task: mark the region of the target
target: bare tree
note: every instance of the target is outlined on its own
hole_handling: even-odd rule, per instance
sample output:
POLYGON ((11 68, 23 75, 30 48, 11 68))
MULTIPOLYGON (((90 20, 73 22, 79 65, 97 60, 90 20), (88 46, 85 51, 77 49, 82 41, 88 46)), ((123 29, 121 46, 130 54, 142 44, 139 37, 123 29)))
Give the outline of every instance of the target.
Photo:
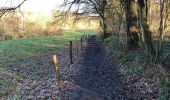
POLYGON ((101 25, 103 32, 104 36, 103 34, 103 38, 107 38, 109 35, 107 31, 107 27, 106 18, 108 6, 108 1, 106 0, 73 0, 69 1, 71 0, 66 0, 63 5, 64 6, 69 9, 67 9, 67 10, 63 12, 67 13, 69 11, 70 11, 71 8, 76 5, 78 5, 80 6, 77 6, 77 10, 75 11, 80 12, 86 14, 98 14, 100 18, 101 25))
POLYGON ((0 17, 1 17, 7 13, 14 11, 18 8, 23 4, 24 4, 25 1, 27 1, 27 0, 23 0, 21 3, 14 7, 0 7, 0 17))
POLYGON ((140 17, 141 21, 140 19, 141 23, 144 37, 144 41, 145 41, 147 47, 148 53, 152 55, 152 57, 155 57, 156 53, 155 49, 152 42, 152 34, 149 27, 148 20, 148 0, 138 0, 139 8, 139 13, 140 17))
POLYGON ((160 19, 159 34, 159 42, 157 48, 157 52, 156 61, 159 61, 161 56, 162 56, 163 51, 163 47, 162 42, 164 37, 165 31, 167 27, 167 22, 169 17, 170 7, 170 1, 168 0, 162 0, 160 3, 160 19))

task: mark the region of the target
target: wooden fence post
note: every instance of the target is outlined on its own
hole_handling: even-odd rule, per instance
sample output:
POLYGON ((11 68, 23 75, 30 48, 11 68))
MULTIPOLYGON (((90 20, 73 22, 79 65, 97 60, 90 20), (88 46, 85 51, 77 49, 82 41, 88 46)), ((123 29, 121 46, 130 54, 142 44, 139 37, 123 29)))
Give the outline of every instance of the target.
POLYGON ((76 52, 78 56, 79 54, 79 50, 78 41, 76 37, 76 52))
POLYGON ((86 33, 86 41, 88 39, 88 35, 86 33))
POLYGON ((72 41, 70 41, 70 64, 73 64, 72 55, 72 41))
POLYGON ((83 40, 81 36, 81 51, 83 46, 83 40))
POLYGON ((53 61, 55 66, 56 72, 56 79, 57 83, 56 86, 57 84, 57 88, 60 92, 60 76, 59 71, 60 73, 59 69, 60 71, 58 60, 57 55, 53 55, 53 61))

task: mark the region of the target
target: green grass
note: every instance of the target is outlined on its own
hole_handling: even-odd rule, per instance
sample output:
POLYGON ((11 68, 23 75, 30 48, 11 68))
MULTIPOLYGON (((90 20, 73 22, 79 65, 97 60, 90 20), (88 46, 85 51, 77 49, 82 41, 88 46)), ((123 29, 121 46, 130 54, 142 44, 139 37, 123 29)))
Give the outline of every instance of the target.
POLYGON ((26 38, 20 39, 19 39, 4 41, 0 42, 0 67, 4 67, 4 63, 14 63, 18 61, 18 59, 26 57, 33 56, 35 54, 39 53, 53 49, 60 48, 64 46, 71 40, 80 39, 81 36, 85 34, 84 33, 88 34, 92 34, 94 32, 92 31, 88 31, 76 30, 78 31, 70 30, 64 30, 62 36, 56 36, 38 37, 30 38, 24 39, 26 38))

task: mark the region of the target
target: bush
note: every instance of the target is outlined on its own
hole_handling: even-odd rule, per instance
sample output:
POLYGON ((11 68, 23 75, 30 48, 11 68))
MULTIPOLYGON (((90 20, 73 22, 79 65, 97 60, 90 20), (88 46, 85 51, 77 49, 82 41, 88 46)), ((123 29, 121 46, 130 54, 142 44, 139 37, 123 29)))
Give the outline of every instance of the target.
POLYGON ((4 40, 4 36, 1 32, 0 37, 0 41, 3 41, 4 40))
POLYGON ((13 38, 12 34, 5 34, 4 37, 5 37, 4 40, 12 40, 13 38))
POLYGON ((0 41, 6 40, 10 40, 14 38, 13 37, 11 33, 1 33, 0 36, 0 41))

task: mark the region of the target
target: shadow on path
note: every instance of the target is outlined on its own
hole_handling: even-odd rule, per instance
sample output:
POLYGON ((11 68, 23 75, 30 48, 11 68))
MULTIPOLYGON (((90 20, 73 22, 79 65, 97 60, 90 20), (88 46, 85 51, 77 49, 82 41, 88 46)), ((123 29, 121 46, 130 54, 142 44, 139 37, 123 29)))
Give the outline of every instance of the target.
MULTIPOLYGON (((97 41, 95 36, 93 36, 89 38, 84 45, 84 48, 82 52, 82 58, 79 63, 80 63, 81 66, 77 75, 74 80, 76 85, 80 86, 89 91, 90 91, 89 94, 97 96, 97 98, 99 98, 102 100, 132 100, 139 97, 132 97, 133 93, 133 89, 127 89, 127 88, 126 84, 121 81, 120 76, 121 76, 120 73, 118 73, 116 64, 112 61, 109 58, 109 57, 104 50, 98 41, 97 41)), ((87 95, 80 91, 79 94, 79 98, 76 100, 84 100, 86 99, 82 99, 83 95, 87 95)), ((90 100, 96 100, 92 98, 91 98, 90 100)))

